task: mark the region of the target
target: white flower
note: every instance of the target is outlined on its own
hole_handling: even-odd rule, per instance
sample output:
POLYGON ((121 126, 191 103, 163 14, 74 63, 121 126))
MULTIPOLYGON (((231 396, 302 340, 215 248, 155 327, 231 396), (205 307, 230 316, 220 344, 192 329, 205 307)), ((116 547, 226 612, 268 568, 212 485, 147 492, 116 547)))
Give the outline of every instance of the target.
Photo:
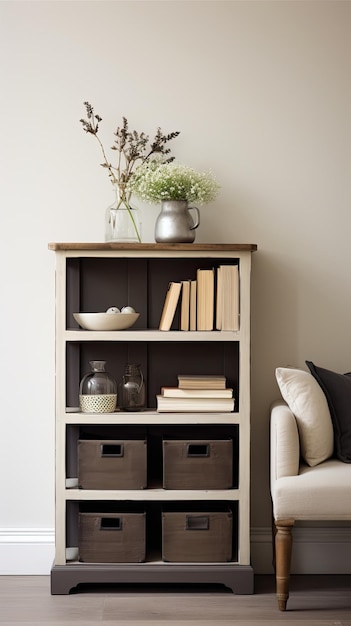
POLYGON ((193 169, 183 165, 175 163, 162 163, 158 161, 148 161, 138 167, 134 172, 128 184, 128 189, 130 193, 134 193, 143 200, 152 203, 157 203, 163 200, 184 200, 190 202, 196 201, 199 205, 209 202, 214 199, 218 191, 219 186, 213 177, 211 172, 198 173, 193 169))

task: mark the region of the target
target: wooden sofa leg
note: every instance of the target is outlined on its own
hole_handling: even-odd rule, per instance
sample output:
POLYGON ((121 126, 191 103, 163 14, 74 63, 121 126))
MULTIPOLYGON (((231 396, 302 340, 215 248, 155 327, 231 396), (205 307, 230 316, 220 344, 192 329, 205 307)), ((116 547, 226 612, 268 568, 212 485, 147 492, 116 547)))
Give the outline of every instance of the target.
POLYGON ((294 520, 280 520, 275 522, 276 533, 275 538, 275 552, 276 574, 276 590, 279 610, 284 611, 286 610, 287 601, 289 597, 289 587, 290 571, 292 547, 292 531, 294 524, 294 520))
POLYGON ((275 573, 276 569, 276 551, 275 546, 276 536, 276 532, 277 532, 275 523, 274 518, 272 515, 272 565, 275 573))

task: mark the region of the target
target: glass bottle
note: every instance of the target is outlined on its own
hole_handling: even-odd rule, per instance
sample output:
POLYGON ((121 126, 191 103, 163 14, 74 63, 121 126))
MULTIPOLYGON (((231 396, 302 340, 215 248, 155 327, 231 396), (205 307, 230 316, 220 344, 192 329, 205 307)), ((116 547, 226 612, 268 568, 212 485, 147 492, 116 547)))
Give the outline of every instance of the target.
POLYGON ((91 371, 84 376, 80 383, 80 388, 79 399, 81 411, 85 413, 108 413, 112 412, 116 409, 117 399, 117 383, 113 377, 105 370, 106 361, 97 360, 95 361, 90 361, 91 371))
POLYGON ((123 378, 118 387, 118 405, 120 409, 127 411, 135 411, 144 409, 146 406, 146 391, 144 378, 139 364, 127 364, 125 366, 123 378))

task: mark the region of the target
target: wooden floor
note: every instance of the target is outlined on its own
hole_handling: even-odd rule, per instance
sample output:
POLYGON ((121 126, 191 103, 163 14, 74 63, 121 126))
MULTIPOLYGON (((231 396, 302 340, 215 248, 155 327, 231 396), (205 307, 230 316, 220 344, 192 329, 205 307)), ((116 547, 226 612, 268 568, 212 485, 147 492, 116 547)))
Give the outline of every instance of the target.
POLYGON ((50 578, 45 576, 0 576, 0 625, 5 626, 68 626, 74 625, 95 626, 102 623, 119 626, 258 626, 279 626, 285 624, 292 626, 351 626, 351 576, 292 576, 288 609, 285 613, 279 612, 276 603, 273 576, 256 576, 255 581, 255 595, 235 596, 225 588, 215 587, 123 586, 106 588, 86 587, 70 595, 50 596, 50 578))

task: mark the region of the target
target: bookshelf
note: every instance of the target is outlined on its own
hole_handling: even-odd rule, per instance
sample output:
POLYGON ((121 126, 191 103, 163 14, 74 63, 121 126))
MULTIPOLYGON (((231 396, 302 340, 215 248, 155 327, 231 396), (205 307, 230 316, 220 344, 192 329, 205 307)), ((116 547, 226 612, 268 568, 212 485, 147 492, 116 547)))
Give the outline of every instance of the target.
POLYGON ((250 493, 250 286, 251 256, 257 247, 252 244, 175 244, 53 243, 48 246, 56 255, 56 541, 55 559, 51 572, 51 590, 53 594, 66 594, 80 583, 222 583, 238 594, 253 592, 253 572, 250 561, 249 497, 250 493), (169 282, 195 279, 198 268, 209 269, 233 264, 238 267, 239 281, 240 323, 237 330, 180 330, 180 316, 176 314, 169 331, 158 330, 169 282), (225 562, 186 562, 180 553, 180 561, 165 562, 162 557, 162 533, 161 520, 171 506, 182 509, 216 510, 220 507, 229 510, 232 521, 230 560, 225 562), (147 487, 142 489, 83 489, 78 487, 78 441, 86 436, 130 441, 144 438, 147 442, 147 487), (128 505, 146 515, 145 558, 144 562, 81 562, 79 555, 79 516, 84 513, 107 511, 110 518, 128 505), (230 441, 232 452, 232 485, 228 488, 202 489, 166 489, 163 485, 162 441, 177 440, 230 441), (108 414, 85 414, 78 409, 79 381, 89 369, 89 359, 106 359, 108 371, 119 381, 126 363, 140 363, 146 381, 147 409, 139 412, 116 412, 108 414), (234 390, 235 403, 233 412, 158 412, 156 398, 162 387, 176 387, 178 373, 226 376, 228 386, 234 390), (102 311, 110 307, 132 305, 140 315, 133 328, 121 331, 81 331, 72 313, 102 311))

